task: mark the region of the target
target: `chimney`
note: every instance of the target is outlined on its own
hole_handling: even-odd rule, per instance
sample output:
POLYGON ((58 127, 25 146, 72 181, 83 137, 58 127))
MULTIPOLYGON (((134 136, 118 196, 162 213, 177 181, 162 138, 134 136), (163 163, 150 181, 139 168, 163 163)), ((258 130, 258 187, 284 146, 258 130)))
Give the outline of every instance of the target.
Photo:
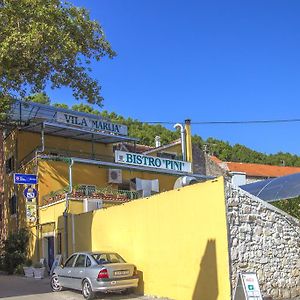
POLYGON ((161 146, 161 140, 160 142, 161 138, 160 136, 156 136, 155 139, 155 147, 157 148, 161 146))
POLYGON ((192 158, 192 143, 191 128, 190 123, 191 125, 191 121, 190 119, 186 119, 185 122, 186 141, 186 151, 187 161, 192 163, 193 159, 192 158))

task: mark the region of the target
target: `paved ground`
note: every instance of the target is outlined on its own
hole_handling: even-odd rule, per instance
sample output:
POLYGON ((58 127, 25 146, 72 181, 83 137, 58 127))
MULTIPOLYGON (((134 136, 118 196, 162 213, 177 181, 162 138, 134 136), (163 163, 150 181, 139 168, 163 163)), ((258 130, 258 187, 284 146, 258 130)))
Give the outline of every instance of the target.
MULTIPOLYGON (((8 276, 0 275, 0 296, 1 300, 3 299, 12 300, 18 299, 19 300, 28 300, 26 299, 35 300, 71 300, 84 299, 80 292, 73 291, 69 290, 61 292, 55 293, 52 292, 49 283, 49 279, 37 280, 33 278, 27 278, 19 276, 8 276)), ((116 293, 114 294, 105 294, 99 295, 97 299, 112 300, 121 300, 125 299, 130 300, 136 300, 141 299, 146 300, 151 299, 155 299, 151 297, 133 295, 125 296, 116 293)))

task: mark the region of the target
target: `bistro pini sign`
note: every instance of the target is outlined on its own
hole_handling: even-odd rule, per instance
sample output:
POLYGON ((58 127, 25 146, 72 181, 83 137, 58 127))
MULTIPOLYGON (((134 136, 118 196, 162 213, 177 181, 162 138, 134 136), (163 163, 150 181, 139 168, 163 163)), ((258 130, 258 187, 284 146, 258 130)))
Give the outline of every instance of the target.
POLYGON ((168 170, 182 172, 191 172, 191 163, 189 162, 182 161, 163 158, 151 156, 148 156, 140 154, 122 151, 117 150, 116 152, 115 150, 115 161, 116 163, 120 163, 139 166, 168 170))
POLYGON ((127 126, 119 124, 108 122, 103 120, 99 118, 92 118, 80 116, 62 112, 57 112, 56 119, 57 122, 64 123, 70 125, 81 127, 87 129, 101 131, 105 131, 111 133, 123 135, 127 135, 128 131, 127 126))

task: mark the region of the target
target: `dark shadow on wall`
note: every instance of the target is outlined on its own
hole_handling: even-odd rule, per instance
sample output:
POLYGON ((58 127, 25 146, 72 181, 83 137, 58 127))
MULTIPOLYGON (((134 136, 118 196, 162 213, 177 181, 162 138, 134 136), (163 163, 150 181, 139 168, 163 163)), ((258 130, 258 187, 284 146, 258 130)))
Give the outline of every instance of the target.
POLYGON ((199 273, 195 287, 192 299, 195 300, 216 300, 218 297, 218 280, 216 250, 216 244, 215 240, 208 240, 205 251, 200 264, 200 268, 199 273))

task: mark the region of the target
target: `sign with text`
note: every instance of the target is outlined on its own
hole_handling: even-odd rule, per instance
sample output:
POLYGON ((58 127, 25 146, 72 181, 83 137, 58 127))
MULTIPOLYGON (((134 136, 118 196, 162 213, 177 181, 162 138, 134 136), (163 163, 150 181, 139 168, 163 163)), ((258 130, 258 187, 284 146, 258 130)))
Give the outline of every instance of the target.
POLYGON ((33 201, 31 200, 37 197, 37 191, 36 189, 31 187, 27 187, 24 191, 23 193, 25 197, 28 201, 33 201))
POLYGON ((93 118, 80 116, 73 114, 65 113, 61 112, 57 112, 56 119, 56 121, 62 123, 87 129, 101 131, 122 135, 128 135, 128 131, 127 126, 119 124, 108 122, 103 120, 99 118, 93 118))
POLYGON ((50 276, 52 276, 55 268, 58 266, 60 266, 62 263, 62 255, 56 255, 53 263, 51 267, 50 274, 50 276))
POLYGON ((27 185, 33 184, 37 184, 37 175, 32 174, 28 174, 14 173, 14 184, 29 184, 27 185))
POLYGON ((234 300, 263 300, 260 289, 256 273, 250 272, 246 273, 240 273, 239 275, 237 287, 236 287, 234 296, 234 300))
POLYGON ((32 222, 36 222, 37 217, 37 213, 36 204, 34 203, 28 203, 27 201, 26 206, 26 218, 27 222, 34 223, 32 222))
POLYGON ((189 162, 182 161, 163 158, 151 156, 148 156, 140 154, 122 151, 117 150, 115 153, 115 162, 120 163, 139 166, 146 167, 154 168, 164 170, 168 170, 182 172, 191 172, 191 163, 189 162))

